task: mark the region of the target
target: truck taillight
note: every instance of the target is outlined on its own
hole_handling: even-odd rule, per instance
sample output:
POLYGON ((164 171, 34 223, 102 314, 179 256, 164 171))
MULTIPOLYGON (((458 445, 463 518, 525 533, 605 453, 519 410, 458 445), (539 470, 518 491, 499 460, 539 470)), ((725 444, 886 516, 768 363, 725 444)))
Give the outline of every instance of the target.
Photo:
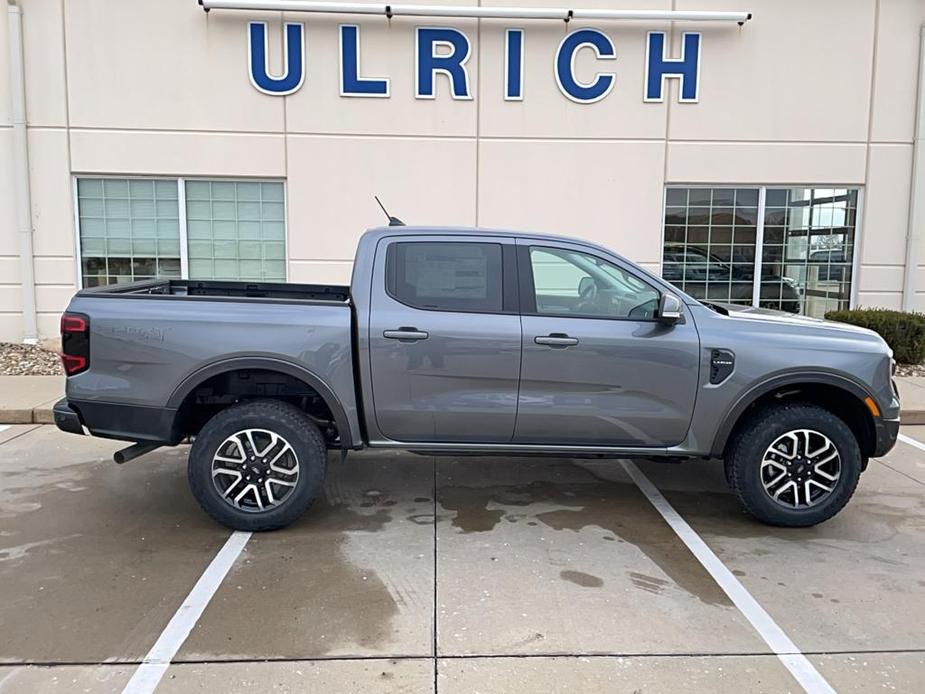
POLYGON ((90 342, 89 317, 84 314, 68 312, 62 315, 60 323, 62 346, 62 360, 65 372, 69 376, 75 375, 84 371, 89 367, 90 355, 90 342))

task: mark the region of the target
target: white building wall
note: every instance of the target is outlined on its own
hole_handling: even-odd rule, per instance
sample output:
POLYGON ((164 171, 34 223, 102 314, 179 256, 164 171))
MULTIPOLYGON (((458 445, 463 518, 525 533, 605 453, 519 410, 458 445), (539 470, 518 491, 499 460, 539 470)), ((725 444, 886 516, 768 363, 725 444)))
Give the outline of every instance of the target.
MULTIPOLYGON (((379 194, 393 213, 411 223, 499 226, 565 233, 596 240, 657 271, 661 255, 663 190, 666 184, 842 184, 864 189, 857 304, 899 307, 908 216, 919 26, 925 19, 925 2, 913 0, 585 0, 583 7, 748 10, 755 18, 742 28, 729 24, 596 22, 616 43, 617 60, 596 66, 587 51, 580 53, 577 72, 587 80, 598 68, 617 72, 615 88, 603 101, 588 105, 572 103, 557 90, 552 59, 565 32, 591 23, 392 19, 214 11, 205 15, 194 0, 20 0, 24 15, 39 330, 45 338, 57 334, 57 318, 77 284, 72 175, 91 174, 285 178, 286 182, 289 276, 291 281, 346 282, 358 235, 384 220, 371 195, 379 194), (474 100, 451 100, 444 77, 437 80, 438 99, 414 99, 414 27, 443 23, 466 31, 474 48, 467 64, 474 100), (246 23, 255 18, 269 22, 272 70, 280 70, 282 20, 306 22, 307 76, 302 89, 287 98, 260 94, 247 80, 246 23), (679 56, 682 30, 702 31, 700 103, 678 104, 675 79, 663 104, 642 102, 646 34, 648 30, 670 30, 673 55, 679 56), (361 25, 363 75, 390 77, 391 99, 345 98, 338 95, 338 24, 350 22, 361 25), (503 29, 514 26, 525 28, 525 98, 521 103, 502 100, 503 29)), ((6 12, 0 14, 0 340, 21 339, 18 245, 14 220, 6 12)), ((491 4, 562 5, 558 0, 491 0, 491 4)), ((925 309, 925 265, 918 267, 919 305, 925 309)))

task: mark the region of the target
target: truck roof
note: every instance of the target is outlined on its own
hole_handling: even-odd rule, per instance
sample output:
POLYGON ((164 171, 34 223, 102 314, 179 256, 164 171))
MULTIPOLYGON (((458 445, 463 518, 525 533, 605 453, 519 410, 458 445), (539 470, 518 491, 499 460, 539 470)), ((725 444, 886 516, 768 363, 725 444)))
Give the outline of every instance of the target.
POLYGON ((497 236, 577 243, 617 255, 621 255, 613 250, 580 238, 536 232, 465 226, 415 226, 403 225, 401 226, 381 226, 369 228, 364 235, 376 240, 383 237, 392 236, 460 235, 497 236))

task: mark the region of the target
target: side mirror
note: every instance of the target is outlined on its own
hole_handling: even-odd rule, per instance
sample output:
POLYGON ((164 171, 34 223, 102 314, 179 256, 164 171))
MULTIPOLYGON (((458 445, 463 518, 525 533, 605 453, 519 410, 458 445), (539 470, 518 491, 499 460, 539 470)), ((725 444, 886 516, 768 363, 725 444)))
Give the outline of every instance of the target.
POLYGON ((663 293, 660 298, 657 319, 661 323, 667 325, 673 325, 679 321, 682 317, 681 308, 681 300, 676 296, 669 293, 663 293))

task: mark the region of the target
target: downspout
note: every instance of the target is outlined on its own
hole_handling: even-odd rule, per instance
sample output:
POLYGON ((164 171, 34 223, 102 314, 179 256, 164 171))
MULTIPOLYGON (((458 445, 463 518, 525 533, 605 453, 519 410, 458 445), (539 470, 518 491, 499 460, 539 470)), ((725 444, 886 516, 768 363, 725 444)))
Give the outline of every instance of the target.
POLYGON ((922 242, 923 230, 925 223, 925 143, 923 139, 925 135, 925 23, 920 28, 920 36, 916 116, 913 149, 913 162, 910 195, 908 230, 905 254, 905 268, 902 305, 903 311, 911 311, 915 309, 916 290, 919 259, 919 247, 922 242))
POLYGON ((13 128, 13 160, 16 203, 16 223, 19 237, 23 327, 23 342, 33 344, 38 342, 33 255, 33 235, 27 129, 25 101, 25 81, 22 34, 22 12, 14 0, 8 0, 10 63, 10 76, 13 128))

